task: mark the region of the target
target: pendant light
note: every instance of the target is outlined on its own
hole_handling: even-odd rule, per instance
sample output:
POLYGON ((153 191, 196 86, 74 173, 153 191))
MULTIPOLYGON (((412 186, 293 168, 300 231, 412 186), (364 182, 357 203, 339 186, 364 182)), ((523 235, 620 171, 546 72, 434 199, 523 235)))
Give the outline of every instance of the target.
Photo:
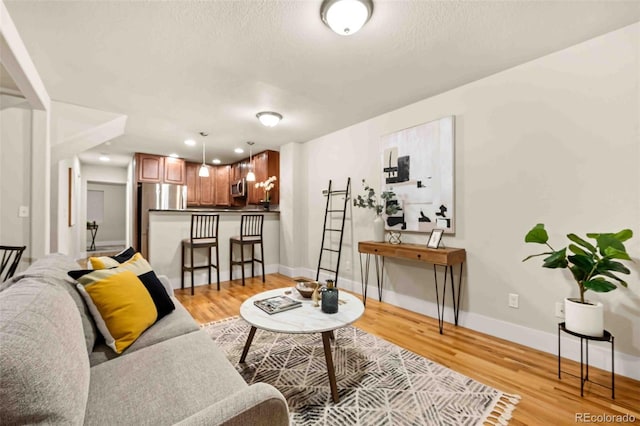
MULTIPOLYGON (((203 161, 198 173, 199 177, 209 177, 209 169, 206 164, 205 161, 205 143, 203 139, 203 161)), ((203 136, 207 136, 207 133, 203 132, 199 133, 203 136)))
POLYGON ((256 177, 251 164, 252 158, 252 147, 255 143, 250 141, 246 143, 250 146, 250 154, 249 171, 246 177, 246 181, 250 182, 254 182, 256 179, 256 177))

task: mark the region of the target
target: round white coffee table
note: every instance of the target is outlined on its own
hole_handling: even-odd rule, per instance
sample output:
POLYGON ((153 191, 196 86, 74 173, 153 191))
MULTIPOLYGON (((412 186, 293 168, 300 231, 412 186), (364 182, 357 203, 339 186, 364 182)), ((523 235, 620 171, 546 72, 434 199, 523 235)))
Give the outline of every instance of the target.
POLYGON ((240 316, 251 325, 251 328, 239 362, 244 363, 253 339, 257 329, 280 333, 302 334, 321 333, 333 402, 339 401, 330 343, 333 338, 333 330, 347 326, 361 317, 364 312, 364 306, 360 299, 346 292, 339 292, 339 308, 336 314, 325 314, 320 307, 315 307, 313 300, 304 298, 293 288, 282 288, 259 293, 249 298, 240 306, 240 316), (291 292, 287 296, 302 302, 302 306, 297 308, 273 314, 269 314, 254 305, 254 301, 260 300, 275 296, 284 295, 286 291, 291 292))

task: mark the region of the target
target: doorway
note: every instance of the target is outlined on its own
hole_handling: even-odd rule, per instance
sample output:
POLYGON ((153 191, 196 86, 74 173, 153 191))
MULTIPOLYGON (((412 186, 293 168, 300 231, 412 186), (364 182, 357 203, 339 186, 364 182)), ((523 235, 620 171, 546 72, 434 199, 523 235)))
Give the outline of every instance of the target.
POLYGON ((95 182, 88 181, 87 186, 87 204, 86 208, 87 216, 86 248, 89 255, 94 255, 104 253, 118 252, 125 248, 126 240, 126 223, 127 217, 126 184, 95 182))

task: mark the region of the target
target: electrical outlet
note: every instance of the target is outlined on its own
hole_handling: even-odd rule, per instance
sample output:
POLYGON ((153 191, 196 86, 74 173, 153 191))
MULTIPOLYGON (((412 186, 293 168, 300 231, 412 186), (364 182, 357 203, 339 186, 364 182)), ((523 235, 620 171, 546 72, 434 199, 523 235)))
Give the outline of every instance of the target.
POLYGON ((510 293, 509 295, 509 299, 508 304, 509 302, 509 307, 515 308, 519 308, 519 296, 518 294, 510 293))
POLYGON ((559 318, 564 318, 564 306, 563 302, 556 302, 555 305, 555 316, 559 318))
POLYGON ((20 206, 19 208, 18 217, 22 218, 26 218, 29 217, 29 207, 27 206, 20 206))

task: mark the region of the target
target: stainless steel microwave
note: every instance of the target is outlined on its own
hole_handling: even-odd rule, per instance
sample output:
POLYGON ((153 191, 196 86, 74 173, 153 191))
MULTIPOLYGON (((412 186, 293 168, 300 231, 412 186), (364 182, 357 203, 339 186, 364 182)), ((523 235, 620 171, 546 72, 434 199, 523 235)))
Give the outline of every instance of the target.
POLYGON ((244 178, 239 180, 232 183, 231 186, 231 195, 234 197, 245 197, 246 195, 246 181, 244 178))

